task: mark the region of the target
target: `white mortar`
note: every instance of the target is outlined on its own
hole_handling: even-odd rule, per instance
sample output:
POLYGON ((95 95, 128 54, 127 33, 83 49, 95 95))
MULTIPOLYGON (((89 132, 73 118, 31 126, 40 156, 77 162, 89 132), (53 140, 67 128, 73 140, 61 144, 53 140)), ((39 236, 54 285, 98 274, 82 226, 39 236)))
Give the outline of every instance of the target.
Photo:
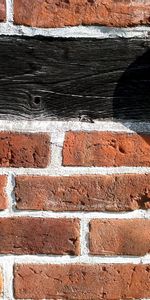
MULTIPOLYGON (((88 263, 92 264, 103 263, 141 263, 145 264, 150 263, 150 254, 143 257, 127 256, 95 256, 93 257, 88 254, 88 236, 87 238, 89 222, 94 218, 111 218, 126 219, 143 218, 150 219, 150 211, 139 210, 131 212, 121 213, 95 212, 59 212, 25 211, 17 212, 14 207, 14 197, 12 192, 14 187, 14 176, 23 174, 48 176, 65 176, 77 174, 116 174, 135 173, 137 174, 150 173, 150 168, 140 167, 119 167, 115 168, 97 167, 65 167, 61 166, 62 158, 62 148, 66 131, 72 130, 77 131, 91 131, 95 130, 100 131, 129 132, 150 132, 150 123, 122 122, 104 122, 96 121, 92 123, 79 122, 78 120, 72 120, 68 122, 48 121, 12 121, 0 120, 0 131, 27 132, 48 132, 51 136, 52 150, 52 154, 51 158, 52 162, 46 169, 0 168, 0 174, 8 174, 8 182, 6 190, 9 201, 9 208, 0 212, 0 217, 23 216, 53 218, 79 218, 81 225, 81 256, 76 257, 66 256, 40 255, 23 255, 19 256, 13 255, 0 255, 0 265, 3 269, 4 279, 4 291, 3 300, 13 300, 13 263, 61 264, 78 263, 88 263)), ((0 35, 36 36, 37 35, 57 37, 92 38, 102 39, 103 38, 115 38, 119 37, 126 38, 143 38, 148 39, 150 35, 150 27, 144 26, 140 26, 132 28, 110 28, 103 26, 89 26, 69 27, 53 29, 32 28, 23 26, 17 26, 13 25, 13 0, 6 0, 7 4, 7 22, 0 24, 0 35)))
POLYGON ((34 36, 38 35, 56 37, 62 37, 69 38, 69 37, 80 38, 78 37, 90 38, 88 37, 100 39, 105 38, 114 38, 118 37, 127 38, 148 38, 150 33, 150 27, 146 26, 140 26, 129 28, 112 28, 104 26, 80 26, 60 28, 55 29, 32 28, 24 26, 17 26, 13 25, 13 0, 6 0, 7 4, 7 22, 5 23, 1 23, 0 26, 0 35, 5 35, 34 36))
POLYGON ((93 256, 89 255, 87 246, 88 242, 88 228, 90 220, 94 218, 99 219, 103 218, 132 219, 139 218, 150 219, 150 211, 140 210, 129 212, 112 213, 106 212, 71 212, 33 211, 16 211, 14 207, 14 198, 12 193, 14 186, 14 176, 20 174, 29 174, 47 176, 65 176, 77 174, 104 174, 135 173, 139 174, 144 173, 150 173, 150 168, 140 167, 119 167, 115 168, 99 167, 64 167, 61 165, 62 159, 62 152, 61 152, 66 132, 70 130, 77 131, 86 131, 90 132, 94 130, 101 131, 128 132, 126 133, 137 132, 150 132, 150 123, 120 122, 96 121, 93 123, 80 122, 76 120, 67 122, 65 121, 12 121, 0 120, 0 125, 1 131, 22 132, 32 133, 37 132, 46 132, 51 135, 52 153, 52 163, 46 169, 4 168, 0 168, 0 174, 8 174, 8 184, 6 190, 9 201, 9 208, 0 212, 0 217, 21 216, 39 217, 50 218, 79 218, 81 225, 81 232, 80 236, 81 242, 81 255, 77 257, 66 256, 42 255, 23 255, 19 256, 15 255, 0 255, 0 264, 4 269, 4 278, 5 286, 3 299, 13 300, 12 291, 13 280, 12 273, 12 268, 14 263, 37 263, 42 264, 46 263, 50 264, 83 263, 91 264, 104 263, 134 263, 136 264, 141 263, 145 264, 150 263, 150 254, 143 257, 129 256, 93 256))

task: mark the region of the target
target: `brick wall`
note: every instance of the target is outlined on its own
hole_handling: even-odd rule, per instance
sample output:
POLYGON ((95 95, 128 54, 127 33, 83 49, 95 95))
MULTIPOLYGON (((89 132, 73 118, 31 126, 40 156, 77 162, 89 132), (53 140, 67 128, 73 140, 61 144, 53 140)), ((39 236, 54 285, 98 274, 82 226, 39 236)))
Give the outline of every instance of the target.
MULTIPOLYGON (((1 199, 0 226, 0 255, 1 277, 1 291, 5 293, 4 299, 134 299, 150 298, 149 254, 150 248, 150 220, 149 215, 150 199, 149 160, 147 159, 150 146, 148 140, 149 135, 141 133, 135 134, 135 128, 138 132, 141 124, 134 124, 132 129, 127 128, 127 124, 97 121, 93 124, 75 122, 43 121, 0 121, 1 130, 0 139, 0 159, 1 163, 0 176, 0 195, 1 199), (115 153, 115 166, 110 163, 109 152, 115 153), (131 150, 136 154, 134 160, 125 159, 129 154, 131 150), (69 160, 73 156, 71 166, 64 162, 65 157, 69 160), (128 141, 128 137, 132 148, 126 147, 123 141, 128 141), (88 143, 89 155, 85 151, 88 143), (141 146, 142 156, 138 145, 141 146), (79 138, 78 144, 75 138, 79 138), (134 142, 140 139, 140 143, 134 142)), ((150 126, 148 123, 145 128, 150 130, 150 126)))
MULTIPOLYGON (((91 122, 68 121, 0 120, 0 287, 1 299, 7 300, 20 299, 47 299, 92 300, 107 299, 111 300, 132 299, 150 299, 150 138, 150 122, 123 122, 99 121, 91 122)), ((57 29, 43 29, 20 27, 20 24, 39 27, 58 27, 66 25, 92 24, 122 26, 149 24, 150 9, 147 1, 88 1, 37 1, 8 0, 5 13, 5 3, 0 0, 0 20, 5 21, 0 24, 0 34, 21 35, 34 35, 38 34, 58 36, 93 36, 100 37, 127 36, 148 36, 149 31, 148 27, 142 27, 123 29, 94 27, 57 29), (14 4, 14 19, 13 16, 13 2, 14 4)))

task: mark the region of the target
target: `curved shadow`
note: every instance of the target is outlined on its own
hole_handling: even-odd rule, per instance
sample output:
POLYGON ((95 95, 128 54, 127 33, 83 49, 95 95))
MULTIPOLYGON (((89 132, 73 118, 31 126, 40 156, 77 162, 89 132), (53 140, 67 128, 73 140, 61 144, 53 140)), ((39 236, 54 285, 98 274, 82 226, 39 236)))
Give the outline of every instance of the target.
POLYGON ((115 120, 121 119, 122 120, 131 120, 150 121, 150 49, 145 54, 139 57, 129 66, 120 79, 115 90, 113 100, 113 116, 115 120))

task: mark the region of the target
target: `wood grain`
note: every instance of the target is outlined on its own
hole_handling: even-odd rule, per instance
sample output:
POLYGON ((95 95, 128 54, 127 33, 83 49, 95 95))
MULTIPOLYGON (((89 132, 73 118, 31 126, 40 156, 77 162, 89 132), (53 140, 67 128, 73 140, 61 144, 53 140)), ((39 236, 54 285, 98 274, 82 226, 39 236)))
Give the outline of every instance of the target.
POLYGON ((28 119, 61 119, 76 118, 93 122, 94 119, 135 119, 146 120, 150 119, 150 40, 138 39, 107 39, 103 40, 91 39, 60 39, 37 37, 14 37, 0 36, 0 117, 28 119))

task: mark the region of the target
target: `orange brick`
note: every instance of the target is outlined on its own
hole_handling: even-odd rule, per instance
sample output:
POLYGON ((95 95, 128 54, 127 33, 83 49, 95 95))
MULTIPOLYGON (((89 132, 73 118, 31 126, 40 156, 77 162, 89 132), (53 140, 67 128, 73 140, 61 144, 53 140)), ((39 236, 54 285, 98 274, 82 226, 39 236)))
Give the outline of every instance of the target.
POLYGON ((139 135, 137 134, 117 133, 109 132, 93 132, 69 132, 66 134, 63 151, 63 166, 95 166, 104 167, 135 166, 145 166, 150 167, 150 135, 142 134, 139 135))
POLYGON ((119 1, 113 0, 49 0, 45 1, 41 0, 14 0, 14 16, 15 24, 19 24, 24 25, 38 27, 60 27, 67 26, 100 24, 101 25, 116 26, 120 27, 125 26, 148 24, 150 23, 150 9, 149 0, 142 1, 136 0, 117 0, 119 1))
POLYGON ((50 139, 48 135, 46 134, 26 134, 16 133, 4 132, 0 132, 0 167, 24 167, 43 168, 47 166, 49 162, 50 150, 50 139))
POLYGON ((109 265, 68 265, 39 265, 31 264, 29 265, 16 265, 14 271, 15 277, 14 282, 15 298, 20 299, 58 299, 81 300, 94 300, 109 299, 113 300, 128 299, 133 299, 150 298, 150 265, 115 264, 109 265))
POLYGON ((55 219, 45 218, 19 217, 15 217, 13 218, 0 218, 0 254, 14 254, 18 255, 23 254, 54 254, 59 255, 63 254, 78 255, 80 251, 79 239, 80 233, 80 226, 78 220, 70 219, 55 219))
POLYGON ((103 220, 92 220, 90 223, 90 251, 92 255, 125 255, 144 256, 150 252, 150 220, 139 219, 135 219, 131 220, 132 219, 121 220, 117 219, 113 220, 109 219, 105 219, 103 220))
POLYGON ((4 0, 0 0, 0 22, 5 21, 6 17, 6 1, 4 0))
POLYGON ((139 209, 150 209, 150 174, 120 174, 118 175, 87 175, 65 176, 17 176, 15 180, 16 182, 15 190, 16 204, 17 209, 22 210, 41 210, 64 211, 129 211, 139 209))

